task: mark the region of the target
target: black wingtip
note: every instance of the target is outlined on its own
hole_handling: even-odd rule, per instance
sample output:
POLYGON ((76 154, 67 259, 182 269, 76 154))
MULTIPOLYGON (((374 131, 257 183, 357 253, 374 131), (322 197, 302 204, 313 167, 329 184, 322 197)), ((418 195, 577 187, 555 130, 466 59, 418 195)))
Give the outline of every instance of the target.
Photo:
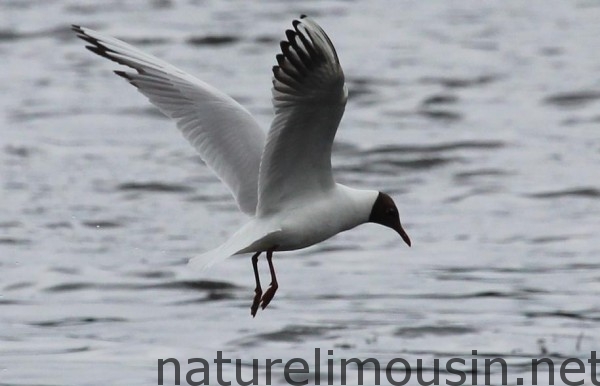
POLYGON ((285 60, 285 58, 283 54, 277 54, 276 57, 276 61, 277 61, 279 66, 282 66, 285 60))
POLYGON ((290 43, 294 41, 296 33, 295 31, 288 29, 285 32, 287 38, 290 43))
POLYGON ((82 27, 78 25, 73 24, 71 25, 71 29, 75 34, 76 32, 77 37, 82 38, 82 40, 84 36, 86 36, 84 31, 83 31, 82 27))
POLYGON ((287 41, 283 40, 280 43, 280 49, 281 49, 283 54, 285 54, 289 51, 290 45, 291 44, 287 41))
POLYGON ((106 49, 105 49, 101 46, 97 45, 99 46, 93 45, 95 46, 86 45, 85 48, 94 53, 100 56, 106 57, 106 49))
POLYGON ((115 70, 114 73, 119 76, 125 79, 129 80, 131 79, 128 74, 124 71, 119 70, 115 70))
POLYGON ((301 14, 300 17, 300 19, 303 19, 307 17, 307 15, 305 14, 301 14))

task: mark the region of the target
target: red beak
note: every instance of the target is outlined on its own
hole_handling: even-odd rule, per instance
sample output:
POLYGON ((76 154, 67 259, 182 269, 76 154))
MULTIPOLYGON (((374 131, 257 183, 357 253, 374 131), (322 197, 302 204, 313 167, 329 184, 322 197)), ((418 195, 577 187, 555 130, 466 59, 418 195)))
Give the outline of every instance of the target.
POLYGON ((395 229, 402 238, 406 244, 410 247, 411 245, 411 241, 408 235, 405 230, 404 230, 400 224, 399 223, 396 229, 395 229))

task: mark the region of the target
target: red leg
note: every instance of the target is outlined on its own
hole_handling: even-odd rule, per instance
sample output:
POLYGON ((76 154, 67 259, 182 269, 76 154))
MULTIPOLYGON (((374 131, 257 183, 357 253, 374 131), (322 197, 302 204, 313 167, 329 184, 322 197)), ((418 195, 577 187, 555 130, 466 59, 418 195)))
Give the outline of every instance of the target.
POLYGON ((252 262, 254 273, 256 286, 255 289, 255 294, 251 308, 251 314, 254 318, 257 312, 262 295, 262 291, 258 269, 257 262, 258 262, 258 258, 261 252, 256 252, 252 257, 252 262))
POLYGON ((261 299, 261 309, 265 309, 273 298, 278 288, 278 284, 274 267, 272 261, 273 249, 267 251, 267 263, 268 261, 271 277, 271 282, 269 287, 261 299))

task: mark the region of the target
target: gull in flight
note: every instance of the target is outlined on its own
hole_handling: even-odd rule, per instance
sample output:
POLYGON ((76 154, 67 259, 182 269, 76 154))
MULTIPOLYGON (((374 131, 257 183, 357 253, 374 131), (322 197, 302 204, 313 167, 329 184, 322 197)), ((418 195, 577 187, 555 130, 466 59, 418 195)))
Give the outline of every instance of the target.
POLYGON ((368 222, 380 224, 395 230, 410 247, 411 241, 401 224, 397 207, 389 195, 375 190, 359 190, 334 182, 331 165, 331 153, 334 137, 343 114, 348 94, 342 69, 336 51, 324 30, 312 19, 303 15, 292 22, 293 29, 286 30, 286 39, 280 43, 281 53, 276 56, 277 64, 273 68, 272 100, 276 114, 267 134, 246 109, 226 94, 181 70, 122 41, 84 27, 71 26, 77 36, 88 43, 87 48, 98 55, 131 68, 136 72, 114 71, 140 91, 163 113, 174 120, 182 134, 198 152, 203 160, 231 191, 241 211, 251 219, 219 247, 189 260, 192 266, 205 267, 233 255, 251 253, 256 286, 250 315, 255 316, 259 307, 264 309, 274 297, 278 284, 272 259, 275 252, 301 249, 323 241, 339 233, 368 222), (259 255, 265 251, 272 283, 263 294, 257 265, 259 255))

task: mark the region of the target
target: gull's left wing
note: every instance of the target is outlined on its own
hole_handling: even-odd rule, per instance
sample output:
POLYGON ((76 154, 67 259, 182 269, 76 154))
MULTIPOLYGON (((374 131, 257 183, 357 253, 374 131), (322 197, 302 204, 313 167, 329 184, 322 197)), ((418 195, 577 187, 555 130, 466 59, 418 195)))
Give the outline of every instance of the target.
POLYGON ((276 56, 278 65, 273 67, 273 102, 276 115, 267 137, 267 142, 262 156, 259 177, 259 198, 257 216, 264 216, 284 208, 285 204, 307 195, 313 195, 328 191, 335 186, 331 168, 331 151, 334 138, 345 108, 347 97, 347 90, 344 83, 344 75, 336 52, 329 38, 320 26, 309 18, 304 16, 293 21, 293 30, 286 30, 287 40, 281 42, 282 53, 276 56))

